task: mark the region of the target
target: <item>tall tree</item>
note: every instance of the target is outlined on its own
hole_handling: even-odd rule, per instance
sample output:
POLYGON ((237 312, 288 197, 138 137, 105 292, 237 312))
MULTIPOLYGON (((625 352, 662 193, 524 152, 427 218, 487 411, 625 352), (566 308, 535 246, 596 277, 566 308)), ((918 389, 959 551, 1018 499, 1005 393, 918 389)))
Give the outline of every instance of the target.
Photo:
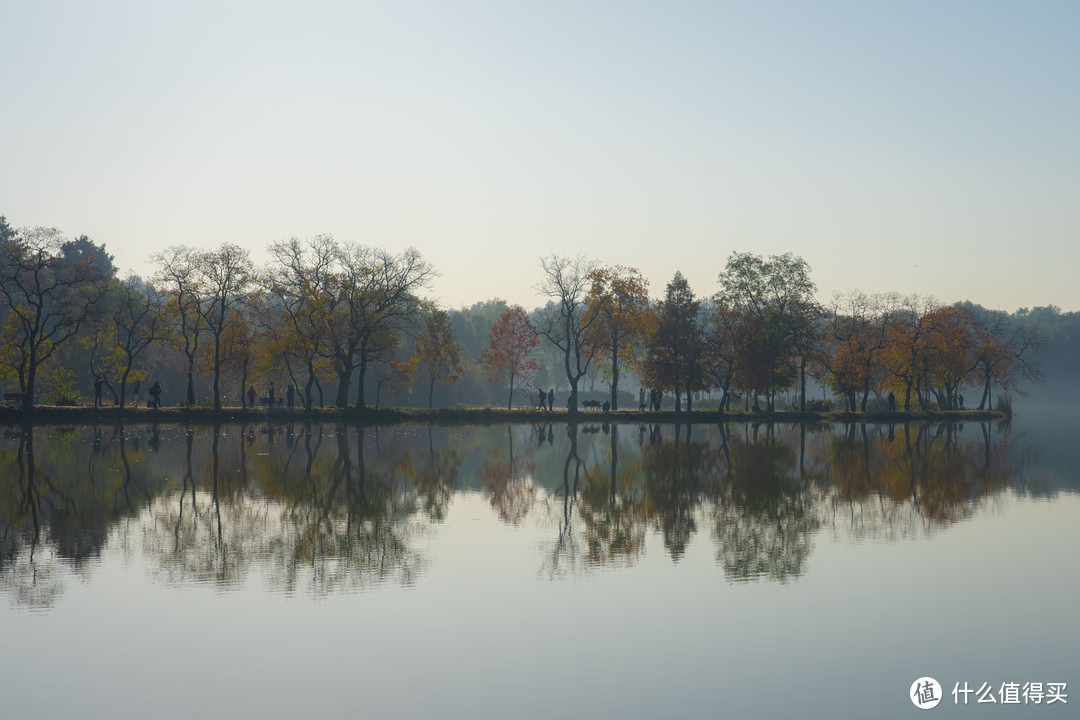
POLYGON ((448 313, 434 308, 425 313, 423 320, 423 326, 414 348, 414 354, 417 371, 429 384, 428 407, 432 407, 434 385, 437 381, 443 384, 454 383, 462 373, 460 353, 448 313))
POLYGON ((745 326, 738 312, 721 304, 715 297, 705 314, 706 318, 703 341, 704 347, 702 359, 705 384, 709 387, 721 389, 722 395, 718 410, 722 413, 730 404, 731 390, 738 366, 739 352, 742 345, 742 331, 745 326))
POLYGON ((978 408, 992 407, 992 388, 995 384, 1006 392, 1013 391, 1022 393, 1020 380, 1036 382, 1042 378, 1042 369, 1035 357, 1045 350, 1045 332, 1040 326, 1024 326, 1003 312, 984 311, 974 318, 976 375, 984 388, 978 408))
POLYGON ((341 297, 340 246, 330 235, 319 235, 305 241, 294 238, 274 243, 269 247, 273 260, 264 275, 263 283, 275 300, 274 307, 280 308, 281 323, 269 317, 266 324, 271 329, 276 351, 291 370, 294 358, 303 368, 304 389, 300 397, 307 411, 313 408, 313 388, 317 387, 322 398, 321 378, 327 373, 330 323, 341 297))
POLYGON ((25 410, 32 410, 39 369, 61 346, 76 335, 90 312, 96 297, 95 283, 99 278, 91 256, 67 263, 63 255, 65 242, 60 232, 53 228, 37 227, 18 231, 0 245, 0 300, 5 314, 0 341, 0 364, 17 377, 25 410))
POLYGON ((140 379, 142 371, 136 371, 135 366, 140 355, 163 336, 165 321, 163 315, 162 298, 138 278, 133 276, 116 285, 111 304, 110 319, 119 361, 115 378, 119 386, 119 404, 121 409, 125 408, 126 389, 134 371, 140 374, 134 379, 140 379))
POLYGON ((654 316, 649 312, 648 283, 636 269, 619 266, 596 268, 589 276, 591 283, 588 296, 589 305, 587 314, 596 318, 590 327, 591 343, 606 350, 610 365, 611 395, 611 410, 618 410, 618 389, 621 364, 631 360, 633 347, 642 341, 649 331, 649 320, 654 316))
POLYGON ((151 259, 158 268, 154 281, 161 291, 165 300, 164 312, 168 337, 172 345, 181 351, 186 361, 186 389, 185 398, 188 405, 195 404, 194 376, 196 361, 200 346, 201 335, 205 329, 204 317, 200 312, 200 288, 198 275, 199 251, 191 246, 172 246, 162 251, 154 254, 151 259))
POLYGON ((207 330, 213 339, 212 369, 213 373, 213 408, 218 411, 221 407, 221 391, 220 384, 223 365, 223 343, 226 330, 239 305, 247 300, 252 284, 254 271, 249 251, 235 244, 223 243, 218 249, 199 253, 196 270, 199 302, 198 309, 207 330))
POLYGON ((358 381, 356 407, 365 408, 365 381, 369 366, 395 349, 405 327, 417 321, 422 304, 416 293, 428 284, 434 274, 433 267, 424 260, 416 249, 410 248, 398 255, 356 244, 345 244, 339 256, 341 271, 340 299, 330 319, 326 355, 333 360, 339 378, 337 400, 338 407, 346 407, 354 371, 358 381))
POLYGON ((702 388, 703 370, 701 359, 703 352, 703 329, 699 320, 700 302, 695 297, 686 279, 679 271, 666 287, 664 297, 660 302, 657 311, 656 327, 647 343, 646 375, 654 386, 673 390, 675 397, 675 411, 682 412, 681 395, 684 390, 687 394, 687 411, 692 410, 692 391, 702 388))
POLYGON ((888 348, 890 329, 893 324, 898 299, 892 295, 870 295, 857 291, 835 296, 827 331, 830 351, 820 358, 821 363, 830 372, 832 388, 844 397, 846 408, 855 412, 858 393, 863 393, 860 408, 865 413, 870 391, 880 382, 884 385, 887 359, 884 352, 888 348))
POLYGON ((537 361, 531 357, 533 351, 540 343, 525 311, 519 306, 512 306, 502 313, 491 328, 488 347, 481 352, 481 363, 496 383, 504 378, 509 379, 508 410, 512 407, 514 389, 516 378, 526 382, 539 367, 537 361))
POLYGON ((5 216, 0 215, 0 246, 5 243, 9 242, 15 238, 15 231, 9 224, 5 216))
POLYGON ((815 298, 816 287, 810 278, 810 268, 804 259, 790 253, 765 258, 751 253, 733 253, 729 258, 724 272, 719 277, 721 288, 718 298, 721 304, 751 319, 758 335, 754 342, 760 351, 755 370, 769 397, 770 408, 775 391, 784 389, 790 382, 791 375, 785 366, 797 365, 800 373, 800 409, 805 410, 805 386, 806 368, 814 353, 818 339, 818 324, 821 312, 815 298))
POLYGON ((939 409, 950 410, 957 409, 958 390, 978 364, 978 358, 975 351, 976 342, 974 319, 966 310, 955 307, 940 307, 927 315, 927 334, 929 346, 927 376, 929 389, 936 397, 939 409))
POLYGON ((929 343, 927 317, 941 306, 935 299, 910 296, 901 301, 893 314, 893 321, 889 325, 883 359, 891 375, 890 386, 903 397, 903 411, 909 411, 913 393, 924 387, 932 349, 929 343))
POLYGON ((591 329, 598 316, 589 309, 588 294, 595 263, 580 256, 573 259, 564 256, 554 255, 540 260, 543 276, 538 290, 553 301, 539 316, 535 325, 537 334, 546 339, 560 352, 564 372, 570 385, 569 413, 574 416, 578 411, 578 383, 588 371, 599 350, 591 329))

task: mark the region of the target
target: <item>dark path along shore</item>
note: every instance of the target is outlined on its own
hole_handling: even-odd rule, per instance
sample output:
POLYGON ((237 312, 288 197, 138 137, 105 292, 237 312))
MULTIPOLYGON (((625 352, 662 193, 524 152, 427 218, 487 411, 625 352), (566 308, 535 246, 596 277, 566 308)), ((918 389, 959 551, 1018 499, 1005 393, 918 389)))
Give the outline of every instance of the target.
POLYGON ((809 412, 777 411, 773 412, 659 411, 622 410, 611 412, 588 410, 572 414, 565 410, 547 411, 532 409, 470 408, 365 408, 316 408, 308 413, 302 409, 225 407, 218 411, 209 408, 166 407, 161 409, 104 407, 38 406, 28 413, 17 407, 0 407, 0 424, 17 424, 26 422, 67 423, 138 422, 204 423, 219 421, 336 421, 386 424, 410 422, 446 424, 481 424, 530 422, 627 423, 681 423, 762 422, 794 423, 845 422, 897 423, 919 421, 988 421, 1005 419, 1008 414, 997 410, 922 411, 902 412, 809 412))

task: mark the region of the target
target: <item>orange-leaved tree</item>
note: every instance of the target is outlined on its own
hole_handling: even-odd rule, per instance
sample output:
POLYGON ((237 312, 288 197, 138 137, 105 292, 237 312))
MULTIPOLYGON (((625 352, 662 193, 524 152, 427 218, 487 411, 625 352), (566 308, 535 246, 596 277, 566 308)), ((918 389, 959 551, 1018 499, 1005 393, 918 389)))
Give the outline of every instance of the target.
POLYGON ((635 268, 617 266, 598 268, 589 273, 591 284, 588 295, 589 310, 586 314, 596 317, 589 329, 592 344, 605 348, 610 360, 611 410, 618 410, 618 393, 619 373, 621 365, 632 361, 634 347, 644 339, 650 330, 650 320, 653 316, 649 309, 648 283, 635 268))
POLYGON ((438 381, 443 384, 453 383, 460 377, 462 370, 457 340, 447 312, 439 309, 431 309, 423 316, 423 327, 414 347, 414 363, 420 376, 429 383, 428 408, 432 407, 434 383, 438 381))

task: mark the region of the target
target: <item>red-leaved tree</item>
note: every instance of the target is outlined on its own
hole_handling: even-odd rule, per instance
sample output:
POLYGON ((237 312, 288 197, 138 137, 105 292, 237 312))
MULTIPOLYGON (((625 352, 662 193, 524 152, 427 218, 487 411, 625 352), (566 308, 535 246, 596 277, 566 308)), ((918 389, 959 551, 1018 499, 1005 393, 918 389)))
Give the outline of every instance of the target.
POLYGON ((511 408, 515 383, 518 379, 525 381, 539 368, 538 363, 530 357, 533 349, 540 343, 525 312, 520 306, 513 306, 506 310, 497 320, 490 331, 488 348, 484 349, 481 355, 481 363, 494 383, 508 377, 510 387, 507 410, 511 408))

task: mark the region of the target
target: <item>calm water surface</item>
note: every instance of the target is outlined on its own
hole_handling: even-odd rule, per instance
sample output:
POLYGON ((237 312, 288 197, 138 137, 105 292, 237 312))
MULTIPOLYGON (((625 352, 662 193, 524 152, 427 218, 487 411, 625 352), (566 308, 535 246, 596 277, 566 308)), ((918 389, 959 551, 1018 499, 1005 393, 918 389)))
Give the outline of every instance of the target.
POLYGON ((5 428, 0 447, 0 718, 407 717, 531 718, 920 717, 907 692, 916 677, 936 677, 946 697, 932 713, 976 717, 1074 717, 1080 702, 1080 562, 1080 451, 1075 410, 1035 406, 1009 424, 800 426, 545 426, 360 428, 333 424, 5 428), (1067 683, 1068 703, 1001 705, 1000 687, 1013 682, 1067 683), (990 686, 999 704, 954 705, 952 688, 990 686))

